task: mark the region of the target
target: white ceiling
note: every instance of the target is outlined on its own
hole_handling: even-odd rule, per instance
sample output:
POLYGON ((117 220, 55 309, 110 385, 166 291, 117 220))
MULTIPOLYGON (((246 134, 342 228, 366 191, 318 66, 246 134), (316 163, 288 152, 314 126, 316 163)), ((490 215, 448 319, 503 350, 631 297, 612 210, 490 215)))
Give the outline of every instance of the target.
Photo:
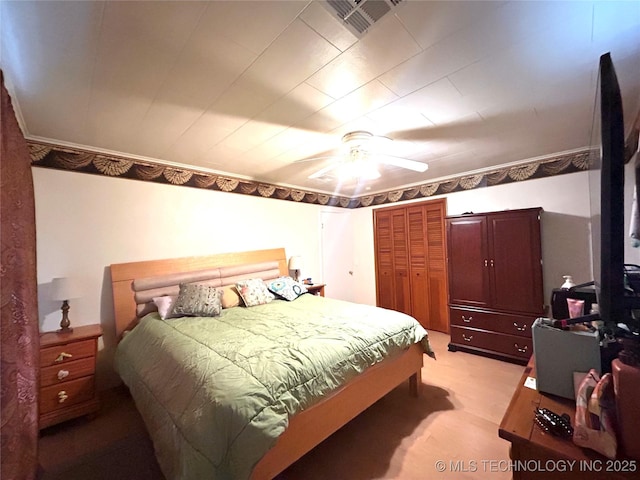
POLYGON ((165 1, 1 1, 1 65, 27 137, 115 152, 311 190, 346 195, 383 191, 589 146, 600 54, 611 52, 622 89, 627 128, 640 109, 640 2, 403 1, 358 39, 318 0, 189 2, 165 1), (343 133, 362 129, 393 138, 391 154, 428 163, 430 169, 421 174, 393 167, 382 167, 382 178, 358 185, 333 178, 306 179, 325 165, 326 160, 292 162, 325 154, 338 147, 343 133))

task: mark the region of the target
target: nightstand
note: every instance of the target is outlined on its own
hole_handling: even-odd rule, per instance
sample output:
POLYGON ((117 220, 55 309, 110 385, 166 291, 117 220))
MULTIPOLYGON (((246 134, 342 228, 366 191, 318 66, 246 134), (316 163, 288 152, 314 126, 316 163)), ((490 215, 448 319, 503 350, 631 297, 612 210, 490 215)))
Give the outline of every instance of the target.
POLYGON ((69 333, 50 332, 41 334, 40 339, 40 375, 39 398, 39 425, 40 429, 80 416, 97 412, 99 408, 99 403, 95 386, 95 378, 97 347, 98 338, 103 334, 102 327, 98 325, 77 326, 69 333))
POLYGON ((306 288, 308 292, 314 295, 316 295, 324 297, 325 293, 324 291, 326 284, 315 284, 311 285, 305 285, 306 288))

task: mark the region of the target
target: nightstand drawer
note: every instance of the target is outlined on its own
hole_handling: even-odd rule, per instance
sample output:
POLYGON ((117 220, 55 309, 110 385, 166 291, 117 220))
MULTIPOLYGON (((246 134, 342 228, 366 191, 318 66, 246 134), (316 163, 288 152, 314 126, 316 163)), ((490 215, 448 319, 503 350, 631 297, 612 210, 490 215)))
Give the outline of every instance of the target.
POLYGON ((54 365, 42 368, 41 371, 40 385, 44 387, 70 381, 82 377, 95 374, 95 359, 93 356, 78 360, 66 362, 64 365, 54 365))
POLYGON ((92 399, 94 395, 94 376, 89 376, 56 385, 40 388, 40 399, 39 403, 41 415, 58 409, 62 409, 72 405, 92 399))
POLYGON ((42 348, 40 352, 40 366, 44 367, 66 363, 82 358, 95 356, 96 342, 93 338, 88 340, 80 341, 63 344, 45 348, 42 348))

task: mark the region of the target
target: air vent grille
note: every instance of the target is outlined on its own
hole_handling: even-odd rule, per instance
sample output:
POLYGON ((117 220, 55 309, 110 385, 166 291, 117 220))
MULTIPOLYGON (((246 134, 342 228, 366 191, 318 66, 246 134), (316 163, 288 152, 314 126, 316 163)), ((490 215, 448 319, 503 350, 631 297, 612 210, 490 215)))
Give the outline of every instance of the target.
POLYGON ((345 21, 359 32, 358 33, 362 34, 372 25, 360 12, 356 11, 349 16, 349 18, 345 21))
POLYGON ((326 0, 325 4, 342 22, 346 26, 355 33, 361 36, 374 24, 404 0, 326 0))
POLYGON ((391 10, 391 7, 383 0, 370 0, 361 4, 362 10, 372 19, 374 23, 391 10))
POLYGON ((355 8, 350 1, 346 0, 328 0, 328 4, 333 8, 341 19, 343 19, 355 8))

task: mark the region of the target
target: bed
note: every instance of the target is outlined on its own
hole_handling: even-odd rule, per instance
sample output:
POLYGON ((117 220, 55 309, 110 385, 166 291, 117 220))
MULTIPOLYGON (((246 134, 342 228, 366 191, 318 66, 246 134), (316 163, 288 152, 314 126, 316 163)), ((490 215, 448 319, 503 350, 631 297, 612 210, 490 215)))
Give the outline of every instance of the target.
POLYGON ((116 332, 120 341, 116 353, 116 368, 129 389, 150 433, 159 463, 167 479, 271 479, 338 429, 404 381, 409 381, 412 396, 418 396, 424 353, 432 354, 426 333, 415 320, 401 313, 304 294, 292 302, 278 299, 266 304, 248 308, 241 306, 227 309, 217 318, 192 317, 161 320, 152 298, 161 295, 175 295, 181 283, 202 283, 221 288, 249 278, 260 278, 268 282, 288 274, 284 248, 216 255, 138 262, 111 265, 116 332), (347 360, 336 361, 333 354, 346 353, 347 360), (318 351, 316 341, 324 342, 318 351))

